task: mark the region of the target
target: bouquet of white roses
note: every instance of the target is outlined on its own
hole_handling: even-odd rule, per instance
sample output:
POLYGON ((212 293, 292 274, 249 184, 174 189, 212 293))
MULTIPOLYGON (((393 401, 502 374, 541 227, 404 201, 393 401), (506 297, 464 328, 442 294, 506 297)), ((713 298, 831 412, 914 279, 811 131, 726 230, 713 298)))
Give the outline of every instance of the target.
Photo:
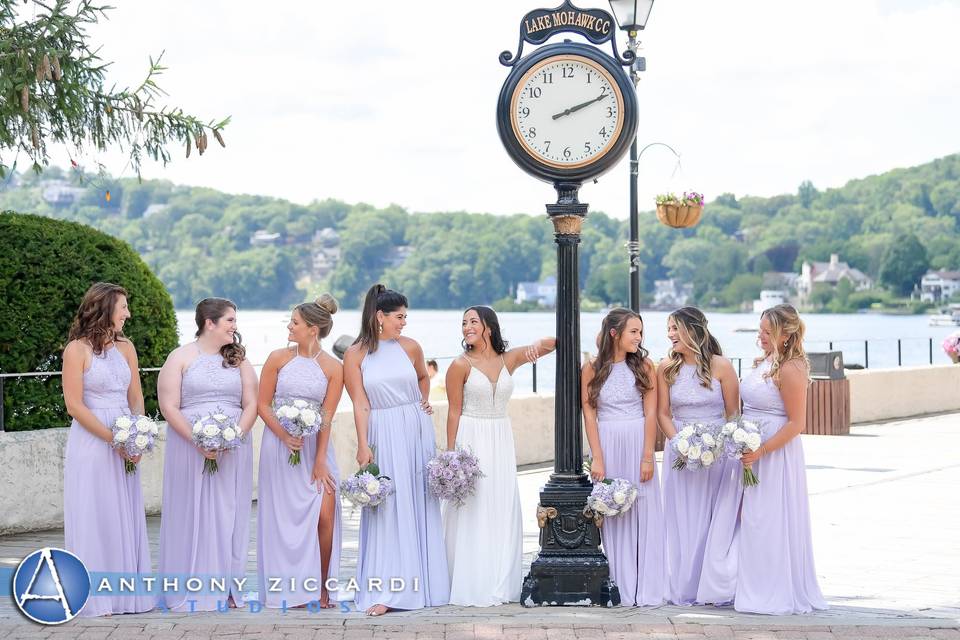
MULTIPOLYGON (((318 403, 296 398, 283 398, 275 402, 275 414, 280 424, 286 432, 295 437, 304 437, 314 435, 323 428, 322 420, 323 414, 322 406, 318 403)), ((301 455, 299 450, 292 452, 288 458, 289 465, 295 466, 301 464, 301 455)))
POLYGON ((638 496, 638 489, 633 483, 626 479, 619 478, 615 479, 605 479, 599 482, 595 482, 591 493, 587 500, 587 507, 596 513, 606 517, 611 517, 624 513, 630 509, 638 496))
POLYGON ((684 426, 670 442, 675 458, 672 468, 678 470, 688 469, 693 470, 710 468, 722 454, 722 443, 718 438, 719 426, 698 422, 684 426))
POLYGON ((371 462, 362 468, 353 475, 341 482, 340 488, 343 495, 356 507, 376 507, 396 491, 392 481, 388 476, 381 475, 377 463, 371 462))
MULTIPOLYGON (((739 417, 724 424, 719 434, 722 441, 722 446, 728 458, 740 460, 745 453, 758 450, 762 443, 760 427, 757 423, 739 417)), ((743 486, 754 486, 760 483, 758 478, 751 468, 743 467, 743 486)))
MULTIPOLYGON (((192 434, 193 442, 199 447, 209 452, 223 452, 237 447, 243 442, 243 432, 231 418, 218 409, 210 414, 197 418, 193 425, 192 434)), ((205 459, 204 466, 204 473, 216 473, 218 469, 217 459, 205 459)))
MULTIPOLYGON (((130 457, 135 457, 143 454, 152 451, 155 445, 155 439, 159 431, 159 426, 155 420, 145 415, 121 415, 116 419, 111 427, 113 437, 111 445, 114 449, 122 450, 130 457)), ((133 474, 136 470, 136 463, 125 459, 124 464, 126 474, 133 474)))

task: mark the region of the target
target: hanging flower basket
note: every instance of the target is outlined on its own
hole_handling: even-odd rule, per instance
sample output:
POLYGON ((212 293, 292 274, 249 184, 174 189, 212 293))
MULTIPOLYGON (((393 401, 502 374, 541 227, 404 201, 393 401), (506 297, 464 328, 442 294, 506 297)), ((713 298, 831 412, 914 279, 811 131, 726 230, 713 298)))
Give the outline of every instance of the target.
POLYGON ((661 223, 674 228, 687 228, 696 225, 700 220, 703 209, 703 195, 695 192, 684 192, 683 196, 679 197, 672 193, 664 194, 656 196, 657 216, 661 223))

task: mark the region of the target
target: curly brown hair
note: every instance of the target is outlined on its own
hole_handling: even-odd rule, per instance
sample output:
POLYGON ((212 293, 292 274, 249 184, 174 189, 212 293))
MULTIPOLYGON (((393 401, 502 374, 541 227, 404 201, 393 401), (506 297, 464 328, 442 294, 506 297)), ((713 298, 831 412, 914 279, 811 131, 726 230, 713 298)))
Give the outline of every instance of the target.
MULTIPOLYGON (((198 337, 203 333, 206 320, 210 320, 215 324, 226 314, 228 309, 237 310, 236 304, 227 299, 214 297, 201 300, 196 307, 195 319, 198 329, 194 337, 198 337)), ((242 338, 239 332, 234 332, 233 343, 222 346, 219 351, 223 358, 223 368, 239 367, 245 357, 245 349, 242 344, 242 338)))
MULTIPOLYGON (((596 408, 602 387, 611 373, 616 346, 629 320, 634 318, 643 321, 640 315, 628 309, 622 308, 614 308, 603 319, 600 333, 597 338, 598 354, 592 365, 595 375, 588 385, 588 401, 591 407, 596 408), (610 335, 612 329, 615 335, 610 335)), ((654 388, 644 364, 649 352, 641 345, 636 353, 626 353, 626 362, 635 377, 635 384, 641 395, 654 388)))
POLYGON ((122 330, 118 331, 114 329, 112 317, 120 296, 127 297, 127 291, 121 286, 105 282, 97 282, 90 287, 84 295, 68 334, 68 341, 85 340, 89 342, 95 355, 101 355, 106 347, 117 339, 125 339, 122 330))

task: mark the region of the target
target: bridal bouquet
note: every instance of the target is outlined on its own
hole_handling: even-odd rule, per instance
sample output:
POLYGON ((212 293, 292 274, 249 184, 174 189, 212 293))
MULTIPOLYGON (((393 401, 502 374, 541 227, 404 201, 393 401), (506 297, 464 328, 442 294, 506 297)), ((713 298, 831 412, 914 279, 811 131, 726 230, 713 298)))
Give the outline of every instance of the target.
MULTIPOLYGON (((152 451, 155 445, 155 439, 159 431, 159 427, 156 421, 145 415, 121 415, 116 419, 111 427, 113 437, 111 445, 114 449, 125 451, 128 457, 134 457, 152 451)), ((133 474, 136 470, 136 463, 125 459, 124 464, 126 474, 133 474)))
POLYGON ((705 469, 711 467, 723 452, 722 443, 718 437, 719 427, 698 422, 684 426, 670 442, 675 458, 672 468, 678 470, 688 469, 692 470, 705 469))
MULTIPOLYGON (((209 452, 218 452, 227 451, 240 445, 243 440, 243 433, 237 424, 227 415, 218 410, 205 416, 196 419, 193 425, 192 434, 193 443, 199 447, 209 452)), ((203 473, 212 473, 218 472, 218 464, 216 459, 205 459, 203 473)))
MULTIPOLYGON (((275 402, 275 414, 280 424, 286 432, 295 437, 304 437, 314 435, 322 429, 322 423, 323 411, 320 403, 294 398, 284 398, 275 402)), ((299 450, 291 452, 288 458, 288 463, 293 466, 301 464, 301 454, 299 450)))
POLYGON ((340 488, 342 495, 348 499, 355 507, 376 507, 396 491, 392 481, 388 476, 380 475, 379 467, 374 461, 363 467, 353 475, 341 482, 340 488))
MULTIPOLYGON (((739 417, 724 424, 719 435, 726 456, 732 459, 740 460, 744 454, 758 450, 762 443, 760 427, 757 423, 739 417)), ((751 468, 743 467, 743 486, 754 486, 759 484, 759 479, 751 468)))
POLYGON ((485 475, 480 468, 478 459, 472 452, 461 448, 450 451, 442 451, 429 461, 426 466, 429 489, 434 496, 440 499, 452 500, 459 506, 463 505, 468 497, 475 492, 477 481, 485 475))
POLYGON ((591 493, 587 500, 587 507, 596 513, 607 517, 611 517, 624 513, 630 509, 638 496, 638 489, 633 483, 626 479, 619 478, 615 479, 605 479, 599 482, 595 482, 591 493))

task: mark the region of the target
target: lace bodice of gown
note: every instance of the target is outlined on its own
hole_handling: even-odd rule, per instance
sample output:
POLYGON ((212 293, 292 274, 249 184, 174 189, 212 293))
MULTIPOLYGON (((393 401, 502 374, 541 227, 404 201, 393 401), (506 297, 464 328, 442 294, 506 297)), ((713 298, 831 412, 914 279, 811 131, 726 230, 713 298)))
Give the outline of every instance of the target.
POLYGON ((472 365, 464 386, 464 391, 462 415, 470 417, 483 418, 506 418, 508 403, 513 390, 513 379, 504 363, 499 372, 496 383, 491 383, 490 379, 481 371, 472 365))
POLYGON ((702 421, 716 422, 724 420, 724 404, 720 382, 715 378, 711 378, 712 385, 709 389, 702 386, 702 382, 698 376, 696 366, 691 364, 683 364, 676 378, 670 388, 670 406, 674 421, 684 423, 702 421))
POLYGON ((239 367, 223 367, 223 358, 220 353, 210 354, 201 353, 190 365, 182 377, 181 392, 181 409, 186 415, 191 407, 216 406, 224 410, 237 410, 241 409, 242 387, 239 367))
POLYGON ((743 378, 740 385, 740 391, 744 406, 743 414, 759 414, 777 418, 786 418, 786 413, 781 394, 771 378, 765 378, 764 374, 769 371, 771 364, 770 360, 764 360, 757 367, 750 370, 743 378))
POLYGON ((101 409, 124 408, 128 406, 127 392, 131 381, 131 371, 128 363, 115 346, 111 346, 100 355, 94 355, 90 366, 83 374, 83 397, 84 405, 92 409, 101 409))
POLYGON ((284 365, 279 371, 274 395, 276 399, 287 398, 293 398, 322 403, 326 395, 328 381, 321 368, 315 359, 297 355, 284 365))
POLYGON ((644 417, 643 400, 642 394, 636 386, 636 381, 633 373, 625 361, 613 363, 612 369, 599 394, 597 412, 599 420, 611 420, 638 419, 644 417))

